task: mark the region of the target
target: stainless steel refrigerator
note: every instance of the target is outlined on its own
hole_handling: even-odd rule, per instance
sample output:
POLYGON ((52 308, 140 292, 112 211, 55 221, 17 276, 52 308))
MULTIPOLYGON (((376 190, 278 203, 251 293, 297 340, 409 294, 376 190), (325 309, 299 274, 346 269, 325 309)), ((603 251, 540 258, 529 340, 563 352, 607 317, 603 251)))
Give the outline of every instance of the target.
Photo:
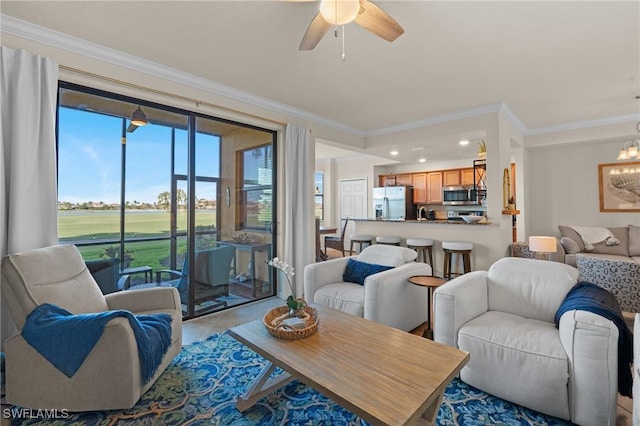
POLYGON ((391 220, 406 219, 416 219, 416 207, 413 203, 413 187, 409 186, 390 186, 388 187, 381 187, 373 188, 373 207, 376 219, 387 219, 391 220))

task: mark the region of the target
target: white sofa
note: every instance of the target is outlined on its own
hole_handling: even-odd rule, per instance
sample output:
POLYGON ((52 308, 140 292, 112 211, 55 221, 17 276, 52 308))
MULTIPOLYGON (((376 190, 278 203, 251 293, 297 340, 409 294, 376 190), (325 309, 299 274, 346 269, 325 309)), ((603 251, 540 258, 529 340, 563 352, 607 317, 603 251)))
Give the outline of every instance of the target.
POLYGON ((568 420, 577 424, 598 426, 615 425, 618 382, 618 329, 612 321, 590 312, 575 310, 564 313, 560 319, 559 329, 555 327, 554 316, 569 290, 577 283, 578 273, 575 268, 561 263, 519 258, 504 258, 493 264, 488 271, 475 271, 459 277, 439 287, 434 294, 435 327, 433 340, 470 352, 470 361, 462 370, 460 376, 464 382, 504 399, 546 414, 568 420))
POLYGON ((415 251, 407 248, 387 245, 374 245, 366 248, 357 256, 339 258, 307 265, 304 271, 304 296, 307 301, 331 307, 360 317, 407 331, 412 330, 427 321, 427 289, 412 284, 407 281, 409 277, 417 275, 431 275, 431 268, 428 264, 414 262, 417 255, 415 251), (363 285, 343 281, 343 274, 349 258, 363 262, 394 267, 395 268, 367 276, 363 285))

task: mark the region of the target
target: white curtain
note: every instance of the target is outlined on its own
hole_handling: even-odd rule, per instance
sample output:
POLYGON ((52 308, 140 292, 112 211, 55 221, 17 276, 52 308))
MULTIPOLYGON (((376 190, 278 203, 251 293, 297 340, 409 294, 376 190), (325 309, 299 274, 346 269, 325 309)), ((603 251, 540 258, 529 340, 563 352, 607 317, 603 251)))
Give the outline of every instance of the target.
MULTIPOLYGON (((309 130, 305 127, 289 123, 286 127, 284 157, 285 178, 284 189, 285 193, 284 230, 284 241, 283 260, 289 263, 294 267, 295 273, 293 284, 296 291, 296 297, 303 297, 303 283, 304 267, 315 260, 315 226, 314 199, 313 195, 315 166, 314 161, 314 152, 309 141, 309 130)), ((280 285, 279 296, 286 299, 290 292, 287 286, 280 285)))
MULTIPOLYGON (((0 130, 2 146, 0 153, 0 256, 36 248, 57 244, 57 205, 55 123, 57 95, 58 66, 48 58, 32 55, 23 50, 16 50, 0 46, 0 95, 1 109, 0 130)), ((2 343, 16 331, 2 300, 2 334, 0 339, 2 343)))

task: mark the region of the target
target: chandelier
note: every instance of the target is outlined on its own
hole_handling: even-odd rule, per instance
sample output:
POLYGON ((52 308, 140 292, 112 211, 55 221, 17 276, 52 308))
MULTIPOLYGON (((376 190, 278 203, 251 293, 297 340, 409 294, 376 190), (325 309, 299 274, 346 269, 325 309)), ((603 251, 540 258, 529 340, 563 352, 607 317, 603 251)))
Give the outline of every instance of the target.
MULTIPOLYGON (((618 155, 617 160, 629 160, 640 159, 640 138, 638 136, 630 142, 627 142, 620 151, 618 155)), ((636 130, 640 136, 640 120, 636 125, 636 130)), ((640 100, 640 94, 634 98, 640 100)))
MULTIPOLYGON (((618 155, 617 160, 631 160, 635 159, 640 158, 640 138, 636 137, 635 139, 630 142, 627 142, 620 151, 618 155)), ((640 136, 640 120, 636 125, 636 129, 640 136)))

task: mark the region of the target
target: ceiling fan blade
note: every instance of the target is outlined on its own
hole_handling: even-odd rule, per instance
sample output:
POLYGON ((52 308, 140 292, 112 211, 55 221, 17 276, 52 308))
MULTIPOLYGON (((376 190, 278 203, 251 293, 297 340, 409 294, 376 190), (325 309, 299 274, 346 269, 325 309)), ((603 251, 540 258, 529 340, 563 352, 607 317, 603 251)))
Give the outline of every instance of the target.
POLYGON ((388 14, 378 6, 368 0, 360 0, 361 11, 360 12, 355 19, 356 23, 374 34, 390 42, 394 40, 404 33, 404 29, 388 14))
POLYGON ((299 50, 312 50, 318 43, 322 39, 329 29, 331 25, 325 21, 319 12, 311 22, 304 35, 299 47, 299 50))

